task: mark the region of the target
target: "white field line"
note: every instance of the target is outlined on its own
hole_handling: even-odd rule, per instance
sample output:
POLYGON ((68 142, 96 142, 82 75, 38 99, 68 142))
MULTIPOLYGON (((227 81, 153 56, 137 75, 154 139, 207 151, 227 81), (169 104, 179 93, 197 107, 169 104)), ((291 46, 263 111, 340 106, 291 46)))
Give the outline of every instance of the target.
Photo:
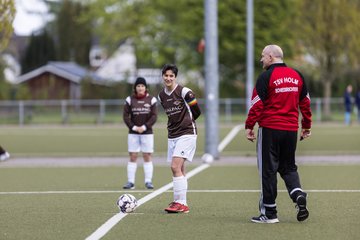
MULTIPOLYGON (((96 240, 100 239, 109 231, 123 218, 127 215, 126 213, 122 213, 120 212, 112 217, 89 236, 85 239, 88 240, 96 240)), ((153 192, 140 199, 138 202, 138 206, 142 205, 143 204, 173 187, 173 183, 172 182, 167 184, 153 192)), ((188 173, 187 174, 186 176, 188 179, 200 172, 204 170, 210 166, 209 164, 202 164, 188 173)))
POLYGON ((222 152, 225 147, 229 144, 236 135, 244 126, 243 124, 239 125, 236 125, 228 134, 221 142, 218 147, 218 151, 221 152, 222 152))
MULTIPOLYGON (((0 195, 38 195, 45 194, 43 195, 50 194, 95 194, 118 193, 127 193, 130 191, 121 191, 117 190, 107 191, 94 191, 40 191, 18 192, 0 192, 0 195)), ((188 190, 189 193, 255 193, 260 192, 260 190, 244 189, 231 189, 229 190, 219 189, 209 190, 188 190)), ((360 189, 313 189, 309 190, 305 190, 306 192, 319 193, 360 193, 360 189)), ((131 193, 153 193, 153 191, 149 190, 131 190, 131 193)), ((278 190, 278 192, 287 192, 287 190, 278 190)), ((172 190, 167 190, 163 192, 172 192, 172 190)), ((141 198, 139 201, 140 202, 141 198)))
MULTIPOLYGON (((42 194, 87 194, 93 194, 102 193, 100 194, 109 193, 127 193, 130 191, 128 190, 123 191, 119 190, 105 190, 107 191, 101 190, 95 190, 83 191, 79 190, 81 191, 32 191, 8 192, 0 192, 0 195, 23 195, 42 194)), ((152 190, 131 190, 132 193, 141 193, 152 192, 152 190)))
MULTIPOLYGON (((188 192, 199 193, 255 193, 259 192, 260 194, 260 190, 243 190, 239 189, 241 190, 188 190, 188 192)), ((315 189, 311 190, 305 190, 305 192, 320 193, 360 193, 360 189, 320 189, 318 190, 315 189)), ((287 193, 287 190, 278 190, 278 192, 287 193)))

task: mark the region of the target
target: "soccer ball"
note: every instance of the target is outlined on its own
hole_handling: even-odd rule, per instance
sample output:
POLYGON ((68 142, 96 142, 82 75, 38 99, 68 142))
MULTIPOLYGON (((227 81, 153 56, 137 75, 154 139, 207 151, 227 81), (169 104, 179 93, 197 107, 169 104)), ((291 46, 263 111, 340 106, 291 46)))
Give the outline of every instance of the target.
POLYGON ((137 206, 137 200, 133 195, 129 194, 124 194, 120 196, 117 201, 117 205, 119 209, 122 213, 130 213, 134 211, 137 206))
POLYGON ((206 163, 212 163, 214 161, 214 157, 210 154, 209 153, 205 153, 202 157, 203 162, 206 163))

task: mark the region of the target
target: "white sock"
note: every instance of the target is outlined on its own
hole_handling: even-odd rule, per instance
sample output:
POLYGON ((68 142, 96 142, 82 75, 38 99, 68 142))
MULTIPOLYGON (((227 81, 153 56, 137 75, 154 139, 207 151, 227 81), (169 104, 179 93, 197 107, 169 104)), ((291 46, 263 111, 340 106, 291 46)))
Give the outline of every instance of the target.
POLYGON ((144 162, 143 166, 144 170, 144 173, 145 183, 148 182, 152 182, 153 172, 153 165, 152 161, 150 162, 144 162))
POLYGON ((173 177, 173 185, 174 197, 174 201, 182 204, 187 205, 186 197, 188 186, 187 178, 185 176, 181 176, 179 177, 173 177))
POLYGON ((135 176, 137 168, 137 163, 135 162, 128 162, 127 167, 128 182, 135 183, 135 176))

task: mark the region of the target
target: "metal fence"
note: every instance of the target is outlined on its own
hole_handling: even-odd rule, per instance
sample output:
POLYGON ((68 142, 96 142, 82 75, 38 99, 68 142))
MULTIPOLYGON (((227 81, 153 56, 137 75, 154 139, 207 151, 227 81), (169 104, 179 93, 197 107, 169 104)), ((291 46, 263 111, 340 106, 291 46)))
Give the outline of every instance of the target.
MULTIPOLYGON (((122 123, 122 112, 124 101, 123 99, 113 99, 111 100, 38 100, 16 101, 0 101, 0 124, 5 125, 18 125, 51 124, 111 124, 122 123)), ((246 100, 242 98, 227 98, 223 99, 219 99, 219 121, 223 124, 244 122, 246 116, 246 100)), ((342 98, 331 98, 332 121, 343 121, 344 105, 342 98)), ((322 112, 324 99, 318 98, 313 98, 312 103, 313 117, 314 121, 319 122, 323 121, 322 112)), ((160 105, 159 112, 158 122, 166 122, 166 117, 160 105)), ((204 109, 204 99, 199 99, 200 108, 204 109)))

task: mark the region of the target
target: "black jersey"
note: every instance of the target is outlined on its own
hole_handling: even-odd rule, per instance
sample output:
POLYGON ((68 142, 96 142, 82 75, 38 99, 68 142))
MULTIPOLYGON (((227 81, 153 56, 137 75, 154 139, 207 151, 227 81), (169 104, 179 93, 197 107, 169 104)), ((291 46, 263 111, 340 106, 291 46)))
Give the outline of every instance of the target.
POLYGON ((134 96, 128 96, 126 99, 123 112, 123 119, 125 123, 129 129, 129 133, 136 134, 140 134, 131 129, 135 126, 140 126, 145 125, 147 129, 141 134, 152 134, 153 132, 152 127, 156 121, 157 117, 157 102, 156 98, 148 94, 142 98, 137 98, 133 95, 134 96))
POLYGON ((188 88, 178 85, 177 85, 172 92, 167 92, 165 88, 160 92, 158 97, 160 102, 164 109, 164 110, 168 117, 168 139, 176 138, 185 135, 197 135, 197 129, 196 125, 195 120, 200 116, 201 112, 198 106, 197 101, 193 92, 188 88))

